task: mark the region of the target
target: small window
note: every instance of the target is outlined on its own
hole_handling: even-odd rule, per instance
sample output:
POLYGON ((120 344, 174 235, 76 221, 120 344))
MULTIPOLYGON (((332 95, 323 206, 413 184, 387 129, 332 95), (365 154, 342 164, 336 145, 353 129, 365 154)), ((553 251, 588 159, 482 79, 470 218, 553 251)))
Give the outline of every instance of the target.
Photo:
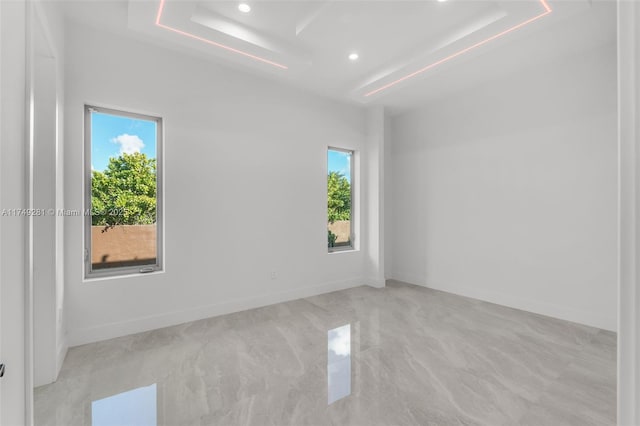
POLYGON ((162 122, 161 118, 97 107, 85 106, 85 276, 90 277, 110 276, 158 271, 162 269, 162 160, 162 122))
POLYGON ((354 155, 353 151, 334 148, 328 148, 328 170, 327 181, 328 203, 328 248, 329 252, 344 250, 353 249, 354 240, 353 211, 353 175, 354 155))

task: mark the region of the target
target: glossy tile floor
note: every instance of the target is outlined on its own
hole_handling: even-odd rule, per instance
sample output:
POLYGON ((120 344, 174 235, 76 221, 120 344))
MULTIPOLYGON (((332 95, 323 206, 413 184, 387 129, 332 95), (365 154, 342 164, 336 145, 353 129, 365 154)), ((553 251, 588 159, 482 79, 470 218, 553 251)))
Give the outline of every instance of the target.
POLYGON ((419 287, 389 281, 386 289, 361 287, 78 347, 69 351, 58 382, 36 389, 36 425, 400 425, 611 425, 615 424, 616 337, 613 333, 419 287))

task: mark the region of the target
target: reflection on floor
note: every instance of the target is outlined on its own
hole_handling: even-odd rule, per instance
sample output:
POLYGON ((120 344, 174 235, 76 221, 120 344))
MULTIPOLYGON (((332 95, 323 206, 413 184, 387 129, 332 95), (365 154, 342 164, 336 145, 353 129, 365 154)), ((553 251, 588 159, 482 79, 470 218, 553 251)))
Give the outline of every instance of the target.
POLYGON ((92 344, 70 349, 58 382, 36 389, 36 425, 62 425, 114 424, 141 425, 461 425, 615 425, 616 337, 613 333, 419 287, 389 281, 386 289, 361 287, 92 344))
POLYGON ((328 331, 327 375, 327 383, 328 405, 351 394, 351 325, 348 324, 328 331))
POLYGON ((153 426, 157 424, 157 400, 156 383, 148 386, 142 387, 113 395, 99 400, 92 401, 91 406, 91 426, 99 426, 130 425, 143 426, 153 426))

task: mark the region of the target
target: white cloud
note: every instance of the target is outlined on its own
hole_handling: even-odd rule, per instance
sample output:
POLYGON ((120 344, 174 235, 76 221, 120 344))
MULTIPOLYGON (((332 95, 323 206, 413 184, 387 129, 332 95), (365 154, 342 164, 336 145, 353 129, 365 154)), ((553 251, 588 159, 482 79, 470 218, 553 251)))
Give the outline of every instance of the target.
POLYGON ((340 154, 342 158, 340 159, 345 162, 345 166, 340 171, 340 173, 344 176, 350 176, 351 172, 351 153, 341 152, 340 154))
POLYGON ((341 173, 345 176, 350 176, 351 172, 350 167, 351 169, 351 165, 350 160, 347 160, 347 163, 344 169, 341 170, 341 173))
POLYGON ((145 146, 142 140, 136 135, 130 135, 125 133, 116 137, 111 140, 111 142, 120 145, 120 154, 128 154, 139 153, 144 146, 145 146))
POLYGON ((351 351, 350 345, 351 341, 350 342, 351 329, 350 324, 330 330, 329 329, 328 336, 328 349, 336 355, 340 357, 349 356, 351 351))

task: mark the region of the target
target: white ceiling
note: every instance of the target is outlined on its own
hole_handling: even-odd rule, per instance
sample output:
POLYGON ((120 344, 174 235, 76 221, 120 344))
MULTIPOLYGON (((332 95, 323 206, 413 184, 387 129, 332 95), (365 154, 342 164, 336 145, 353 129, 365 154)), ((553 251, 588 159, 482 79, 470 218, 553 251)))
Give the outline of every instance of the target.
POLYGON ((253 10, 245 15, 238 10, 239 1, 185 0, 116 1, 88 1, 63 8, 69 18, 91 23, 108 30, 123 32, 231 66, 279 80, 331 97, 364 104, 384 104, 395 110, 402 110, 468 85, 480 83, 537 61, 545 61, 580 50, 584 50, 615 40, 615 2, 603 0, 451 0, 442 3, 435 0, 391 1, 367 0, 355 1, 333 0, 246 0, 253 10), (350 52, 357 52, 360 57, 355 63, 347 58, 350 52))

